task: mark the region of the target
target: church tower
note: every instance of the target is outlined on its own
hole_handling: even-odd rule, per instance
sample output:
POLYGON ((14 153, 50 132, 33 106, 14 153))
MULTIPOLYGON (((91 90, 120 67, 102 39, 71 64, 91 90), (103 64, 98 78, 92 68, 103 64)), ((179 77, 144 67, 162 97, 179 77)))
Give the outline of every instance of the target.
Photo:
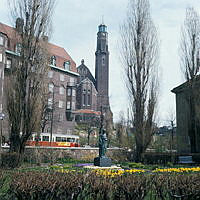
POLYGON ((96 56, 95 69, 96 88, 98 92, 97 104, 97 108, 100 112, 101 108, 101 107, 106 110, 106 109, 110 108, 109 101, 109 58, 108 43, 108 39, 107 26, 103 24, 102 24, 98 26, 97 41, 97 47, 95 55, 96 56))

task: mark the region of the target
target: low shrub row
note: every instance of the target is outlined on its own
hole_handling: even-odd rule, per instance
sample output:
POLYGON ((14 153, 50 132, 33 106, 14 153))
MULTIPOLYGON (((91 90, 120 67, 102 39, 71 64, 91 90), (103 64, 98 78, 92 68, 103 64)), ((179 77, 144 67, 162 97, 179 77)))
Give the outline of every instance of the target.
POLYGON ((87 200, 130 200, 165 200, 176 199, 187 200, 192 199, 196 200, 200 199, 200 178, 199 173, 177 174, 173 173, 155 174, 148 173, 136 174, 127 174, 111 177, 110 176, 98 175, 94 172, 90 171, 80 172, 57 173, 59 172, 38 172, 0 172, 1 181, 0 182, 0 197, 6 200, 28 200, 87 200))
POLYGON ((193 153, 187 154, 173 153, 155 153, 150 152, 146 153, 143 153, 142 158, 143 158, 142 162, 146 164, 158 164, 165 165, 170 162, 174 164, 177 164, 179 160, 179 156, 192 156, 194 163, 199 164, 200 164, 200 153, 193 153))

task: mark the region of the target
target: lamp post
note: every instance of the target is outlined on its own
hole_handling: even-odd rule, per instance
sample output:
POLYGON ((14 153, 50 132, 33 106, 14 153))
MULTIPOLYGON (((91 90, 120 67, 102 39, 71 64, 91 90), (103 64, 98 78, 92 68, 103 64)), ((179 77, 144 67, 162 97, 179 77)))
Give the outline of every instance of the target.
POLYGON ((3 120, 5 116, 5 114, 4 113, 0 113, 1 127, 1 131, 0 135, 1 133, 0 138, 0 144, 2 147, 2 135, 3 129, 2 131, 3 127, 3 120))

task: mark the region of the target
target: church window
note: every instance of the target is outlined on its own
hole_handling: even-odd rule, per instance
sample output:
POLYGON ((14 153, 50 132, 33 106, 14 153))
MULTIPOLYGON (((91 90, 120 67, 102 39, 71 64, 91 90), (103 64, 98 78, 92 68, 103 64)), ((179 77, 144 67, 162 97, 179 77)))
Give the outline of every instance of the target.
POLYGON ((56 66, 56 58, 57 57, 53 56, 51 58, 51 65, 56 66))
POLYGON ((105 58, 102 58, 102 64, 105 64, 105 58))
POLYGON ((91 97, 89 93, 88 96, 88 105, 91 105, 91 98, 89 97, 91 97))
POLYGON ((83 94, 83 105, 86 105, 86 94, 83 94))
POLYGON ((66 61, 65 63, 64 61, 64 69, 66 70, 70 70, 70 61, 66 61))

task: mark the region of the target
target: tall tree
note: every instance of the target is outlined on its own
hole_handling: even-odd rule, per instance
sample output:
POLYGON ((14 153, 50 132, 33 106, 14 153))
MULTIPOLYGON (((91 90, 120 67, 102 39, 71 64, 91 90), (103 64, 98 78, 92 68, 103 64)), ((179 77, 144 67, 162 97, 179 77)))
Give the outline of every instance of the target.
POLYGON ((196 11, 192 7, 188 7, 186 10, 186 15, 184 23, 181 30, 180 54, 181 66, 181 67, 184 77, 188 84, 187 85, 187 98, 190 109, 188 124, 189 129, 188 131, 189 139, 190 137, 191 151, 193 153, 197 151, 196 146, 197 137, 198 131, 197 130, 198 122, 196 110, 197 103, 196 99, 198 99, 199 93, 200 92, 196 84, 198 79, 197 80, 197 76, 199 71, 199 64, 200 42, 200 17, 196 11))
POLYGON ((136 144, 136 155, 135 160, 140 162, 142 153, 144 152, 150 143, 154 132, 154 126, 155 112, 157 100, 158 88, 158 78, 157 73, 158 59, 159 47, 158 42, 157 31, 155 26, 151 18, 150 11, 150 5, 148 0, 130 0, 127 13, 127 16, 121 28, 121 52, 122 62, 124 66, 126 84, 129 96, 130 109, 132 113, 132 120, 133 125, 136 144))
POLYGON ((45 83, 45 78, 48 67, 47 38, 51 25, 52 12, 54 5, 54 0, 9 0, 10 7, 13 18, 16 23, 16 45, 18 45, 18 55, 7 81, 7 108, 10 125, 10 151, 19 153, 19 155, 23 153, 26 142, 33 132, 39 130, 42 113, 41 104, 45 83))

